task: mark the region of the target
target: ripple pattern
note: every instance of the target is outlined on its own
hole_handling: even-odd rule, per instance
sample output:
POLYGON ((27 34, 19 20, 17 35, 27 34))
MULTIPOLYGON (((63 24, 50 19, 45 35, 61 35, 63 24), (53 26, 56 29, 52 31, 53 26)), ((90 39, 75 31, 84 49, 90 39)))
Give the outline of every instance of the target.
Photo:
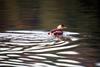
POLYGON ((87 66, 83 64, 84 60, 85 60, 84 57, 80 57, 80 53, 75 49, 78 48, 80 45, 79 40, 81 40, 77 37, 73 37, 72 35, 80 35, 77 33, 67 33, 69 32, 65 33, 65 34, 72 39, 72 42, 66 41, 56 42, 51 39, 53 38, 50 38, 47 34, 47 32, 35 31, 29 31, 31 32, 23 31, 8 31, 5 33, 0 33, 0 67, 4 67, 2 66, 9 67, 83 67, 87 66))

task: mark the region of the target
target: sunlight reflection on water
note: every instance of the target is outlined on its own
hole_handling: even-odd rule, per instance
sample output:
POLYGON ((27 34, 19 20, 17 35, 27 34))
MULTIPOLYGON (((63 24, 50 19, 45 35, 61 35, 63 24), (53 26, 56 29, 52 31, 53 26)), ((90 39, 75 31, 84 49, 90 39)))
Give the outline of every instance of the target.
MULTIPOLYGON (((0 66, 4 66, 19 67, 91 67, 89 66, 93 67, 95 62, 95 58, 94 58, 90 56, 94 56, 93 53, 95 50, 92 48, 87 47, 87 49, 84 45, 84 39, 83 37, 73 36, 74 35, 80 35, 79 33, 75 32, 66 32, 65 30, 64 35, 66 37, 70 37, 72 40, 72 42, 68 41, 56 42, 52 40, 53 41, 49 41, 50 38, 47 33, 49 32, 47 31, 33 31, 25 30, 27 31, 20 30, 16 30, 18 31, 7 31, 3 33, 0 33, 0 66)), ((98 66, 99 66, 99 64, 95 64, 98 66)))

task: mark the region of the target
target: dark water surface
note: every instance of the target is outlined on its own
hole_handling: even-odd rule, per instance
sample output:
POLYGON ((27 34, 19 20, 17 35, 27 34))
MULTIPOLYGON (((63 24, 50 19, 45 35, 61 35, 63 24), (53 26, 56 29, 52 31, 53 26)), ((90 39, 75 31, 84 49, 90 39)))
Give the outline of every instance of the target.
POLYGON ((3 33, 0 33, 0 67, 100 67, 100 63, 99 56, 100 56, 99 52, 99 37, 95 36, 94 36, 91 34, 83 34, 75 32, 64 32, 64 37, 66 38, 70 38, 73 40, 71 41, 66 40, 61 42, 56 42, 49 36, 47 35, 48 31, 42 31, 18 30, 14 30, 12 31, 7 31, 3 33))

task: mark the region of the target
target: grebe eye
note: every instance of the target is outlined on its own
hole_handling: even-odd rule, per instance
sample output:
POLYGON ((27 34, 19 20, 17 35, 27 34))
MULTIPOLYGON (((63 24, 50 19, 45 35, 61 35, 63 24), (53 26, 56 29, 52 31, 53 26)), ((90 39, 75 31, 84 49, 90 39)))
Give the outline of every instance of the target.
POLYGON ((64 26, 62 23, 61 26, 64 26))

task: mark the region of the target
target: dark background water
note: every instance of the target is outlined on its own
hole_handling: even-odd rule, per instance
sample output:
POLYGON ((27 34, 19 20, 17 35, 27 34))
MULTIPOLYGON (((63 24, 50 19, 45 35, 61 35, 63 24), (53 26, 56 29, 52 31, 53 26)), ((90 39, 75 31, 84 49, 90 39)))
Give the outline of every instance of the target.
POLYGON ((9 29, 34 29, 32 30, 37 29, 47 29, 45 30, 51 29, 53 28, 59 24, 65 24, 65 26, 68 26, 68 30, 72 31, 87 32, 99 32, 99 26, 98 9, 98 0, 73 0, 75 1, 69 0, 61 0, 63 1, 57 0, 42 0, 44 1, 38 0, 8 0, 10 1, 6 0, 0 0, 0 29, 1 31, 9 29))
MULTIPOLYGON (((87 52, 89 49, 92 55, 89 55, 90 56, 85 58, 93 57, 92 58, 93 62, 100 62, 99 55, 100 57, 99 51, 100 53, 99 47, 100 47, 99 43, 100 44, 99 40, 100 40, 99 22, 98 9, 98 0, 0 0, 0 30, 1 32, 5 32, 7 30, 51 30, 51 29, 56 27, 59 24, 63 24, 68 27, 65 31, 69 31, 81 33, 81 35, 86 39, 81 42, 85 47, 85 50, 84 48, 80 49, 83 50, 83 54, 87 52), (84 41, 86 43, 83 43, 84 41)), ((94 67, 92 66, 87 66, 90 67, 94 67)), ((87 57, 88 54, 86 54, 87 57)), ((83 47, 82 45, 81 47, 83 47)), ((90 59, 91 61, 91 58, 90 59)))

